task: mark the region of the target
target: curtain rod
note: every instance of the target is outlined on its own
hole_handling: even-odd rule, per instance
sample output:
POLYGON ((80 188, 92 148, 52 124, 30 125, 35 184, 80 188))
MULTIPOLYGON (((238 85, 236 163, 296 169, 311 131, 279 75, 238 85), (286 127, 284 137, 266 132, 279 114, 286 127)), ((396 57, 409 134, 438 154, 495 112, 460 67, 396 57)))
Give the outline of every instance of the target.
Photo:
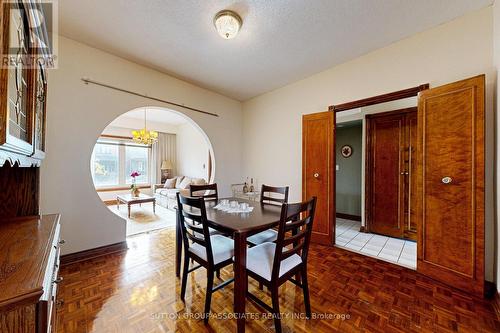
POLYGON ((114 90, 126 93, 140 97, 172 105, 183 108, 193 111, 212 116, 219 117, 219 115, 217 114, 205 111, 169 101, 158 98, 147 96, 147 95, 128 90, 121 88, 113 86, 86 78, 80 78, 84 83, 88 85, 89 83, 100 86, 108 88, 114 90))

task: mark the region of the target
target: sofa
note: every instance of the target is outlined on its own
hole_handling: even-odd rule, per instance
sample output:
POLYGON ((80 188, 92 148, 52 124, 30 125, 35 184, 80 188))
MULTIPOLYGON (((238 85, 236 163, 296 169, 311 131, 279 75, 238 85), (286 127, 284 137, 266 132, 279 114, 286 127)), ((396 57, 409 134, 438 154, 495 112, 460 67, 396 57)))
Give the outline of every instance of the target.
POLYGON ((177 205, 176 199, 176 195, 179 191, 182 195, 189 196, 190 192, 190 184, 198 185, 202 185, 206 184, 205 179, 201 178, 195 178, 184 176, 178 176, 171 178, 167 179, 164 184, 157 184, 153 185, 153 191, 156 199, 156 203, 161 206, 168 209, 175 209, 177 205))

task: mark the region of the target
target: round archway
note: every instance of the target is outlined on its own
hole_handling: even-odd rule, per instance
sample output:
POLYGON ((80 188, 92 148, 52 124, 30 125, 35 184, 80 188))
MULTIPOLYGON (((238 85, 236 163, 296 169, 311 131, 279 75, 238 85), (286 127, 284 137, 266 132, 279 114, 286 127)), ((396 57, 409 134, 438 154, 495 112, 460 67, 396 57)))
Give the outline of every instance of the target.
POLYGON ((205 132, 189 117, 179 112, 159 107, 141 107, 124 113, 111 122, 103 131, 97 140, 92 153, 90 164, 93 183, 100 198, 112 212, 127 220, 127 236, 175 225, 175 216, 174 209, 177 192, 188 194, 190 184, 201 184, 213 182, 215 175, 215 159, 212 145, 205 132), (145 144, 133 139, 133 131, 144 130, 157 132, 157 139, 152 144, 145 144))

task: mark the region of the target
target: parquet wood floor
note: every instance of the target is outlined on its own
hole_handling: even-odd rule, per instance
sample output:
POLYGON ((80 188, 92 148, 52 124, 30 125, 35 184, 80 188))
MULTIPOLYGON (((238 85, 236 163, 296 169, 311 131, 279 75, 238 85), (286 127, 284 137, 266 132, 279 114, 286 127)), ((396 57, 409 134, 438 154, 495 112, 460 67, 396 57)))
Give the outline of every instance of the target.
MULTIPOLYGON (((286 317, 282 319, 283 332, 500 332, 500 325, 490 301, 481 300, 436 282, 409 269, 340 249, 315 245, 311 247, 309 268, 312 310, 318 316, 331 316, 324 319, 318 318, 310 320, 286 317), (333 318, 333 314, 345 316, 333 318)), ((189 275, 185 305, 180 299, 180 281, 175 277, 174 262, 174 231, 170 229, 129 238, 129 250, 62 267, 61 275, 65 277, 58 290, 58 297, 64 299, 65 303, 58 311, 58 333, 85 332, 142 332, 235 332, 235 320, 220 318, 211 318, 208 325, 204 325, 202 320, 188 315, 203 312, 206 277, 205 271, 200 269, 189 275)), ((288 282, 281 289, 280 310, 286 314, 300 314, 304 312, 301 289, 288 282)), ((233 287, 230 285, 212 296, 212 314, 232 313, 233 287)), ((273 320, 261 317, 247 320, 246 332, 274 332, 273 320)), ((250 289, 264 300, 270 302, 266 292, 259 291, 257 283, 251 280, 250 289)), ((251 302, 247 302, 247 314, 262 314, 251 302)), ((223 279, 231 276, 232 272, 230 267, 221 273, 223 279)))

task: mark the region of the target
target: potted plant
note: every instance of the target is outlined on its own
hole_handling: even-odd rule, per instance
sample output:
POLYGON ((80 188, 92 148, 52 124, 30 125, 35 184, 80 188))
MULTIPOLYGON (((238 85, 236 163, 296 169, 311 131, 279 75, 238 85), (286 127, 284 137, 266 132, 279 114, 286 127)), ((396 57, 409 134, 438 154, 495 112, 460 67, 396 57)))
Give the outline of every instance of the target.
POLYGON ((140 191, 136 184, 136 177, 140 176, 140 173, 137 171, 133 171, 130 176, 132 177, 132 183, 131 188, 130 186, 132 196, 137 197, 139 197, 140 191))

